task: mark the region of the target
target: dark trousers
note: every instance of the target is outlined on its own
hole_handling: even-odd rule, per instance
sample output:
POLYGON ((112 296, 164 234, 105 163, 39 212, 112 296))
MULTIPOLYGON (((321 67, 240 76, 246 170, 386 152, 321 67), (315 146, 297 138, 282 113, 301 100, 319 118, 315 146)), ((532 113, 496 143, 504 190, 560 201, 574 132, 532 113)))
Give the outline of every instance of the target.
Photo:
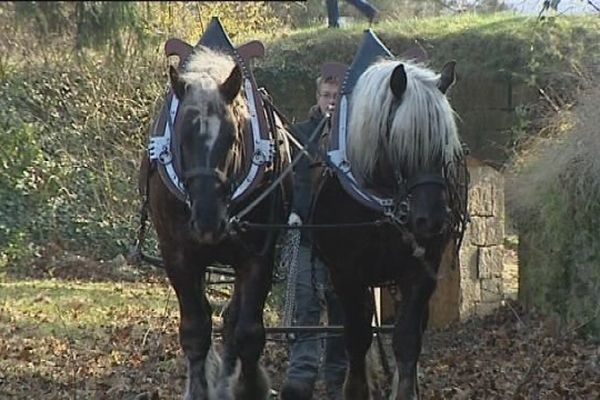
MULTIPOLYGON (((328 15, 328 23, 329 27, 339 27, 339 9, 338 0, 326 0, 326 3, 328 15)), ((377 9, 373 6, 366 0, 345 0, 350 4, 357 8, 363 15, 370 19, 373 18, 377 11, 377 9)))
MULTIPOLYGON (((315 384, 318 374, 321 357, 324 346, 323 373, 329 399, 342 399, 342 388, 345 377, 347 360, 344 343, 343 334, 327 333, 324 340, 322 334, 301 333, 295 335, 290 347, 290 360, 286 380, 300 382, 314 389, 315 384)), ((319 325, 322 310, 326 306, 329 325, 343 325, 342 307, 330 283, 328 271, 323 263, 315 258, 313 270, 311 259, 311 249, 307 246, 301 245, 299 249, 296 282, 296 289, 294 319, 294 325, 307 326, 319 325)))

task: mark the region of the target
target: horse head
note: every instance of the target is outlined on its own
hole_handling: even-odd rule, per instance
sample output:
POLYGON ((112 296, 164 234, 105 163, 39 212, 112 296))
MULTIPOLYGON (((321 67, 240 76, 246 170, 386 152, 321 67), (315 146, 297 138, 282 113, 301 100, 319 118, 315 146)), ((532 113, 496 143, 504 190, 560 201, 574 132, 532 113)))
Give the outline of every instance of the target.
POLYGON ((417 238, 426 239, 442 234, 448 227, 451 214, 448 177, 452 176, 458 160, 462 157, 462 148, 458 136, 453 111, 445 95, 446 91, 453 83, 455 62, 446 63, 439 75, 420 65, 407 62, 385 60, 372 65, 361 75, 354 89, 350 113, 348 151, 352 168, 365 180, 375 186, 384 186, 388 192, 392 192, 396 202, 396 209, 409 229, 417 238))
POLYGON ((172 65, 169 72, 172 88, 180 103, 178 117, 174 127, 174 135, 178 138, 180 146, 181 166, 184 187, 187 194, 190 211, 189 227, 195 239, 204 244, 219 243, 225 237, 228 215, 228 209, 233 193, 235 172, 239 167, 241 155, 240 144, 241 131, 247 122, 247 111, 240 95, 242 75, 239 67, 228 57, 201 47, 192 56, 181 75, 172 65))

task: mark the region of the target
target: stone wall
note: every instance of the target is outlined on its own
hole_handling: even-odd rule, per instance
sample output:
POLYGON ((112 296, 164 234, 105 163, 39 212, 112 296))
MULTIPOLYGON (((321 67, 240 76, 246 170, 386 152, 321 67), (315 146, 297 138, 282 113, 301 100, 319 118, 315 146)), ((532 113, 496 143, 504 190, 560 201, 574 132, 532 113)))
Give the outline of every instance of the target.
POLYGON ((475 159, 469 159, 469 168, 471 182, 469 193, 469 209, 471 221, 468 225, 459 254, 458 261, 451 257, 453 249, 447 249, 445 260, 440 269, 440 278, 437 289, 430 302, 430 324, 439 327, 457 320, 462 321, 474 315, 486 315, 499 306, 503 298, 503 276, 505 212, 504 201, 504 180, 502 175, 493 168, 475 159))
POLYGON ((461 139, 467 143, 471 150, 471 156, 497 167, 501 166, 507 159, 511 141, 514 139, 512 131, 514 127, 519 125, 521 117, 517 111, 519 108, 535 102, 538 97, 536 90, 522 83, 518 83, 506 76, 492 76, 488 74, 474 74, 465 79, 458 76, 457 84, 449 91, 449 100, 459 117, 457 123, 461 139))

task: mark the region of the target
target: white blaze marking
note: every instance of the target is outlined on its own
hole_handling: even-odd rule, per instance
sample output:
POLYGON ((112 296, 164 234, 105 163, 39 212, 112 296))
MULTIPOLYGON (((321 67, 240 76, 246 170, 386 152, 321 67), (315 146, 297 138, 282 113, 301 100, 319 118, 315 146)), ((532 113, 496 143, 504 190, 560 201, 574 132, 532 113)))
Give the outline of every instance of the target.
POLYGON ((221 122, 217 116, 210 116, 205 119, 206 127, 206 132, 202 132, 207 136, 207 143, 209 155, 219 134, 221 122))

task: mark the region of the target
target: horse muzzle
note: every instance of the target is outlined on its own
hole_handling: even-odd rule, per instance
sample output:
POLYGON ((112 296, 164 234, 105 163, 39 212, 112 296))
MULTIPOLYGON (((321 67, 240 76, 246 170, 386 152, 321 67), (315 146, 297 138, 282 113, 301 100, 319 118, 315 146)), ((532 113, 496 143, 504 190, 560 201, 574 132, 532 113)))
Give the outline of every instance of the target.
POLYGON ((225 222, 221 222, 216 225, 218 226, 209 226, 201 224, 197 219, 190 220, 190 230, 194 238, 198 243, 206 245, 210 245, 217 244, 224 240, 226 236, 226 226, 225 222))
POLYGON ((412 222, 412 231, 417 238, 428 239, 432 238, 436 236, 440 235, 447 229, 448 223, 447 219, 442 219, 423 217, 416 217, 412 222))

